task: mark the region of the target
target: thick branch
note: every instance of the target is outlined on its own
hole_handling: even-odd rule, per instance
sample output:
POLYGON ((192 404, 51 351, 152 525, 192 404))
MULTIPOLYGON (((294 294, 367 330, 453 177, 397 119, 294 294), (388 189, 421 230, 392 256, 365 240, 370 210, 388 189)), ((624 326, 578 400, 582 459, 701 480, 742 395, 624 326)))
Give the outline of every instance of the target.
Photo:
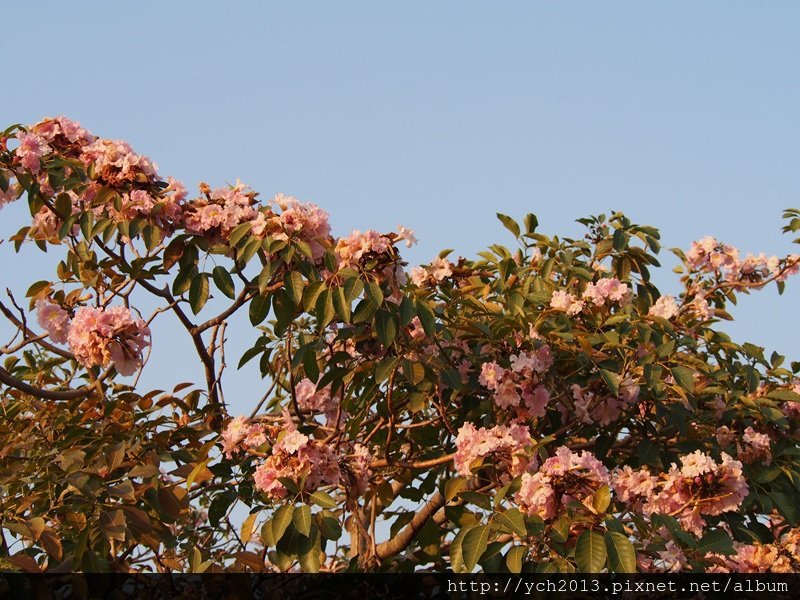
POLYGON ((376 556, 381 560, 389 556, 397 554, 405 549, 413 539, 418 532, 425 524, 439 509, 443 507, 446 501, 443 495, 437 492, 415 515, 408 525, 393 538, 376 546, 376 556))

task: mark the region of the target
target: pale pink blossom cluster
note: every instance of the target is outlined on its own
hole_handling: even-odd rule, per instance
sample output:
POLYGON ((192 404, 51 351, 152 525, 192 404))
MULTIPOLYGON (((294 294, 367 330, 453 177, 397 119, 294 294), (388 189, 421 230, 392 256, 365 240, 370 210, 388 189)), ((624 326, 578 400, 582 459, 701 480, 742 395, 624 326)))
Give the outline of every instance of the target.
POLYGON ((769 280, 783 281, 789 276, 800 272, 800 255, 791 255, 783 259, 773 256, 767 257, 763 252, 757 256, 749 253, 742 261, 737 249, 729 245, 724 244, 712 237, 706 237, 699 241, 693 242, 690 249, 686 254, 686 263, 690 269, 710 273, 721 273, 727 281, 733 284, 736 289, 743 289, 747 287, 759 287, 769 280))
POLYGON ((648 312, 649 315, 669 320, 678 315, 680 310, 673 295, 666 295, 658 298, 654 304, 650 308, 648 312))
POLYGON ((9 181, 6 191, 0 190, 0 210, 6 204, 16 201, 21 191, 21 188, 8 173, 3 173, 9 181))
POLYGON ((142 183, 153 182, 157 177, 157 170, 158 166, 147 157, 136 153, 127 141, 121 140, 112 140, 100 138, 96 140, 82 149, 81 160, 88 166, 93 164, 97 179, 106 185, 117 186, 135 182, 142 183))
POLYGON ((393 244, 387 235, 386 236, 374 230, 368 230, 362 233, 358 230, 354 230, 349 236, 340 238, 337 242, 334 251, 343 266, 350 266, 357 267, 366 259, 377 258, 388 253, 393 244))
POLYGON ((763 544, 759 543, 753 544, 734 543, 735 554, 729 555, 709 554, 705 557, 712 561, 712 565, 706 568, 706 572, 725 573, 729 572, 744 573, 796 573, 800 567, 800 529, 794 528, 783 534, 779 539, 772 543, 763 544))
POLYGON ((613 303, 622 304, 626 302, 630 295, 630 289, 627 284, 622 283, 616 278, 603 278, 594 283, 589 283, 582 296, 585 301, 597 306, 603 306, 608 302, 609 304, 613 303))
POLYGON ((86 367, 97 366, 106 366, 112 362, 119 373, 124 376, 132 374, 143 365, 143 351, 150 345, 150 330, 143 320, 134 318, 130 310, 122 305, 110 308, 81 307, 77 310, 71 323, 67 338, 71 349, 77 360, 86 367))
POLYGON ((338 485, 342 475, 338 457, 332 446, 308 437, 297 430, 293 429, 286 432, 272 448, 270 454, 263 463, 256 468, 254 478, 256 488, 264 492, 272 499, 279 500, 286 497, 287 489, 279 480, 286 477, 299 484, 304 481, 304 491, 312 492, 324 485, 338 485))
POLYGON ((628 467, 615 471, 612 484, 617 497, 633 508, 640 509, 647 515, 664 514, 675 516, 688 531, 701 535, 705 526, 704 515, 713 516, 736 510, 748 494, 748 485, 742 473, 742 463, 722 452, 720 463, 699 451, 681 457, 682 466, 672 465, 669 472, 656 476, 651 475, 645 467, 635 472, 628 467))
POLYGON ((411 229, 398 224, 396 237, 396 241, 404 240, 407 248, 411 248, 415 244, 418 242, 415 232, 411 229))
POLYGON ((654 571, 661 572, 666 572, 673 573, 685 571, 689 565, 689 561, 681 548, 676 544, 674 540, 668 540, 665 545, 665 549, 657 552, 658 559, 654 561, 654 571))
POLYGON ((579 455, 563 445, 557 449, 554 455, 545 460, 536 473, 523 473, 520 488, 515 498, 521 509, 528 515, 535 515, 545 520, 553 519, 568 503, 575 501, 590 505, 595 492, 602 486, 610 483, 608 470, 592 453, 583 450, 579 455))
POLYGON ((52 149, 44 140, 34 133, 30 132, 22 132, 17 135, 17 139, 19 143, 14 155, 22 167, 30 171, 34 174, 38 174, 41 167, 41 158, 46 155, 52 152, 52 149))
POLYGON ((686 261, 690 269, 708 272, 715 272, 725 269, 734 269, 738 263, 739 259, 739 251, 734 247, 720 242, 711 236, 708 236, 698 241, 692 242, 690 249, 686 253, 686 261))
POLYGON ((738 449, 737 458, 742 462, 748 464, 759 462, 768 464, 772 461, 771 444, 771 440, 769 434, 756 432, 750 425, 743 431, 741 439, 742 443, 738 449))
POLYGON ((201 184, 200 188, 204 195, 194 199, 184 205, 183 210, 183 223, 187 232, 192 234, 226 238, 234 228, 243 223, 253 220, 258 213, 253 206, 255 194, 242 183, 238 182, 233 186, 211 190, 205 184, 201 184))
POLYGON ((296 384, 295 389, 295 397, 300 408, 305 411, 324 414, 328 420, 334 419, 336 415, 338 404, 331 394, 330 385, 319 390, 316 384, 306 377, 296 384))
POLYGON ((41 170, 41 159, 57 150, 69 157, 77 157, 82 148, 93 141, 94 137, 85 130, 77 123, 64 117, 55 118, 47 118, 34 125, 29 131, 21 132, 16 135, 18 146, 14 152, 15 161, 35 175, 39 174, 41 170))
POLYGON ((223 452, 228 459, 231 459, 233 455, 246 448, 256 448, 262 445, 267 441, 264 428, 261 424, 252 423, 245 417, 241 416, 237 416, 229 422, 221 435, 223 452))
POLYGON ((424 286, 432 281, 438 283, 453 275, 453 264, 445 258, 437 257, 432 261, 428 267, 420 266, 415 267, 410 271, 409 275, 412 282, 419 287, 424 286))
MULTIPOLYGON (((121 197, 120 210, 118 211, 112 206, 107 206, 109 216, 115 220, 128 220, 136 218, 149 217, 157 224, 162 231, 171 232, 183 221, 183 208, 187 193, 185 186, 179 181, 170 176, 166 186, 157 197, 144 190, 138 189, 123 193, 121 197)), ((83 202, 91 199, 84 193, 83 202)), ((106 207, 96 207, 101 211, 106 207)))
POLYGON ((46 331, 52 342, 60 344, 66 343, 69 331, 70 321, 69 313, 59 305, 47 299, 39 299, 36 304, 37 314, 37 319, 40 326, 46 331))
POLYGON ((551 395, 541 382, 541 376, 549 370, 553 363, 550 347, 544 343, 537 350, 511 355, 509 369, 503 369, 495 361, 482 364, 479 382, 493 393, 494 402, 501 408, 523 408, 524 416, 544 417, 551 395))
POLYGON ((467 422, 459 430, 455 441, 456 451, 454 458, 454 465, 458 473, 463 476, 469 476, 473 471, 473 465, 476 461, 490 456, 494 458, 495 467, 502 473, 504 478, 507 474, 514 478, 524 472, 531 464, 535 464, 535 457, 530 456, 525 449, 533 443, 528 427, 518 423, 513 423, 509 426, 499 425, 489 428, 476 428, 474 424, 467 422))
POLYGON ((555 290, 551 296, 550 307, 556 310, 566 312, 568 315, 573 316, 581 312, 584 307, 584 302, 576 297, 575 295, 563 290, 555 290))
POLYGON ((618 396, 611 396, 582 387, 578 384, 572 384, 570 388, 572 392, 573 400, 574 414, 581 423, 592 424, 596 423, 602 426, 606 426, 618 419, 626 405, 635 404, 638 399, 640 388, 632 378, 627 377, 619 382, 618 396))
POLYGON ((330 243, 330 226, 328 213, 315 204, 309 203, 301 203, 294 197, 277 194, 271 202, 280 210, 280 214, 271 210, 259 212, 253 221, 252 230, 255 236, 262 238, 270 236, 278 240, 287 241, 291 238, 301 240, 308 243, 314 260, 319 260, 324 254, 330 243))

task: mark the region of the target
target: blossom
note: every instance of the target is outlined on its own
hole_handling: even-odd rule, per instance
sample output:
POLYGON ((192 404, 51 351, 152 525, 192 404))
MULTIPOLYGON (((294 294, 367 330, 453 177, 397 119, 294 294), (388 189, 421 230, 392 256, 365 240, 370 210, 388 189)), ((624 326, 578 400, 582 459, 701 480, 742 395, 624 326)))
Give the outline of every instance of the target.
POLYGON ((270 454, 263 463, 256 468, 254 478, 256 488, 264 492, 272 499, 283 499, 287 493, 285 486, 280 482, 280 478, 288 478, 299 484, 304 481, 304 491, 311 492, 324 485, 338 485, 342 475, 338 457, 331 446, 310 438, 295 429, 286 433, 272 448, 270 454))
POLYGON ((318 260, 323 256, 330 242, 330 231, 329 216, 327 212, 315 204, 300 202, 295 197, 278 194, 270 202, 281 211, 279 213, 271 210, 259 212, 253 220, 252 231, 258 238, 263 238, 269 235, 278 240, 286 241, 293 239, 305 241, 309 246, 313 260, 318 260))
POLYGON ((551 308, 563 311, 570 315, 577 315, 583 308, 584 304, 572 294, 562 290, 558 290, 553 292, 550 303, 551 308))
POLYGON ((666 295, 658 298, 658 300, 649 308, 648 315, 663 318, 668 320, 678 315, 679 309, 674 297, 670 295, 666 295))
POLYGON ((686 262, 690 269, 708 272, 717 272, 724 268, 735 268, 739 259, 739 253, 737 249, 733 247, 722 243, 710 236, 692 243, 690 248, 686 255, 686 262))
POLYGON ((771 441, 768 434, 756 432, 750 425, 744 431, 742 435, 742 441, 745 447, 739 450, 738 457, 742 462, 749 463, 760 461, 766 463, 771 462, 772 457, 770 445, 771 441))
POLYGON ((295 396, 299 407, 303 410, 322 413, 330 420, 335 417, 338 404, 331 395, 330 386, 318 389, 317 385, 307 378, 303 378, 295 387, 295 396))
POLYGON ((184 206, 183 215, 183 223, 188 233, 226 238, 234 228, 241 224, 252 220, 256 217, 257 213, 253 206, 255 194, 240 181, 234 186, 209 190, 205 197, 199 197, 189 202, 184 206))
POLYGON ((55 343, 61 344, 66 343, 70 324, 69 314, 61 306, 46 299, 39 299, 36 304, 38 323, 47 333, 51 340, 55 343))
POLYGON ((518 423, 514 423, 509 426, 499 425, 492 428, 476 428, 473 424, 468 422, 463 425, 459 430, 455 441, 456 451, 454 458, 454 466, 460 475, 467 476, 472 473, 472 465, 476 460, 490 456, 495 457, 495 464, 503 471, 507 471, 512 477, 520 474, 527 468, 531 459, 524 454, 524 449, 533 442, 527 427, 518 423))
POLYGON ((649 497, 655 489, 657 484, 657 479, 651 475, 646 468, 634 470, 629 466, 625 465, 620 469, 616 469, 613 474, 612 481, 612 487, 617 497, 623 502, 627 504, 632 504, 638 500, 641 500, 649 497))
POLYGON ((111 308, 103 308, 83 307, 78 309, 70 325, 67 338, 71 349, 80 363, 87 367, 96 366, 106 366, 112 362, 119 373, 124 376, 132 374, 142 366, 143 362, 142 352, 150 345, 150 330, 143 320, 134 318, 129 309, 123 306, 118 306, 111 308))
POLYGON ((38 174, 41 168, 40 162, 43 155, 48 154, 52 151, 51 147, 37 134, 30 132, 22 132, 17 135, 17 139, 19 144, 15 152, 15 156, 23 168, 27 169, 34 174, 38 174))
POLYGON ((583 451, 579 454, 573 452, 564 445, 556 449, 554 455, 545 460, 536 473, 523 473, 520 488, 515 497, 522 510, 529 515, 536 515, 545 520, 553 519, 562 507, 573 501, 585 502, 590 501, 595 491, 602 486, 610 483, 609 473, 603 464, 590 452, 583 451))
POLYGON ((414 231, 401 225, 397 225, 397 235, 396 240, 405 240, 406 246, 408 248, 410 248, 419 241, 417 238, 414 231))
POLYGON ((453 267, 452 263, 446 259, 441 257, 438 257, 432 261, 430 265, 430 273, 437 282, 440 282, 444 279, 453 275, 452 267, 453 267))
POLYGON ((221 435, 223 450, 228 460, 243 447, 247 448, 258 447, 266 442, 266 437, 264 433, 264 428, 259 424, 250 424, 247 418, 242 416, 238 416, 230 421, 221 435))
POLYGON ((496 362, 493 361, 488 363, 484 363, 481 367, 481 372, 479 376, 479 382, 485 387, 491 390, 497 390, 506 373, 505 369, 499 366, 496 362))
POLYGON ((5 192, 0 189, 0 210, 6 204, 16 201, 20 193, 21 189, 18 184, 14 183, 13 179, 9 179, 8 189, 5 192))
POLYGON ((374 230, 369 230, 362 233, 358 230, 354 230, 349 236, 339 239, 334 249, 334 251, 342 263, 346 266, 356 266, 360 264, 364 258, 375 258, 381 255, 388 253, 392 245, 388 237, 381 234, 374 230))
POLYGON ((419 287, 423 286, 428 280, 429 276, 428 271, 424 268, 420 266, 416 266, 409 271, 409 276, 413 284, 419 287))
POLYGON ((156 179, 158 166, 147 157, 134 152, 129 143, 123 140, 112 140, 99 138, 82 148, 81 159, 87 166, 93 164, 98 179, 105 184, 114 186, 136 182, 148 182, 156 179))
POLYGON ((629 291, 627 284, 622 283, 616 278, 603 278, 594 283, 589 283, 582 296, 584 300, 590 302, 596 306, 603 306, 607 301, 621 303, 627 298, 629 291))

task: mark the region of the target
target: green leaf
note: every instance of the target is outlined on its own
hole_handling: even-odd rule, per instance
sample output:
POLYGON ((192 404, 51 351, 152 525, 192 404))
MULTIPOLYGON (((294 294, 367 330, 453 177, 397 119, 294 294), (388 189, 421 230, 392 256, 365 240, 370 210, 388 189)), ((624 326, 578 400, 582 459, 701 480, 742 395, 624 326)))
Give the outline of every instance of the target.
POLYGON ((403 327, 407 326, 413 319, 416 314, 416 309, 413 300, 405 295, 401 301, 399 310, 400 316, 400 326, 403 327))
POLYGON ((375 315, 375 326, 378 337, 384 347, 389 347, 393 342, 397 333, 397 323, 395 315, 389 311, 381 308, 375 315))
POLYGON ((718 529, 707 533, 702 537, 697 546, 698 551, 704 553, 709 553, 732 554, 735 552, 732 544, 734 542, 725 530, 718 529))
POLYGON ((366 297, 374 307, 379 307, 383 304, 384 298, 383 292, 378 284, 374 282, 369 282, 365 287, 364 293, 366 297))
POLYGON ((321 292, 317 299, 315 309, 318 326, 321 329, 327 326, 331 321, 335 315, 335 308, 334 310, 332 295, 330 290, 326 290, 321 292))
POLYGON ((295 271, 288 271, 284 278, 284 283, 287 294, 296 307, 300 307, 302 303, 303 293, 305 284, 303 278, 299 272, 295 271))
MULTIPOLYGON (((157 227, 153 225, 146 225, 142 231, 142 237, 144 241, 146 249, 150 251, 154 250, 161 240, 161 230, 157 227)), ((89 237, 84 232, 85 237, 89 237)))
POLYGON ((251 301, 249 307, 249 318, 252 325, 256 326, 265 320, 270 308, 270 296, 263 296, 259 295, 254 297, 251 301))
POLYGON ((468 572, 472 572, 483 554, 487 548, 490 530, 487 526, 482 525, 472 528, 464 537, 461 546, 463 562, 465 567, 468 572))
POLYGON ((221 266, 216 266, 212 272, 212 277, 217 288, 226 296, 231 299, 235 298, 235 287, 233 279, 227 270, 221 266))
POLYGON ((527 537, 527 530, 522 513, 516 508, 510 508, 501 513, 496 513, 493 518, 493 521, 505 529, 518 535, 523 538, 527 537))
POLYGON ((516 546, 509 549, 506 555, 506 565, 511 573, 521 573, 524 559, 527 557, 529 549, 524 546, 516 546))
POLYGON ((635 548, 628 538, 624 534, 617 532, 606 532, 604 535, 605 544, 608 556, 608 561, 609 567, 612 571, 620 573, 635 573, 637 564, 635 548))
POLYGON ((312 493, 311 492, 309 499, 315 504, 323 508, 336 508, 338 505, 336 501, 328 494, 322 491, 318 490, 312 493))
POLYGON ((676 366, 671 368, 671 372, 675 380, 678 384, 682 388, 690 393, 694 391, 694 381, 692 369, 682 366, 676 366))
POLYGON ((800 395, 788 389, 784 388, 780 388, 772 391, 767 394, 766 397, 774 400, 788 402, 800 402, 800 395))
POLYGON ((292 520, 298 532, 305 536, 309 536, 311 529, 312 520, 310 507, 306 505, 302 505, 295 508, 292 516, 292 520))
POLYGON ((613 396, 619 396, 619 376, 615 373, 604 369, 600 369, 600 373, 613 396))
POLYGON ((275 511, 272 520, 272 535, 276 543, 281 540, 288 527, 293 520, 293 515, 294 507, 291 505, 283 505, 275 511))
POLYGON ((205 273, 197 273, 192 279, 189 292, 189 298, 190 306, 194 314, 198 314, 206 303, 209 296, 209 283, 205 273))
POLYGON ((605 564, 607 556, 606 548, 603 536, 593 531, 584 531, 578 538, 575 549, 575 558, 576 564, 579 570, 584 573, 600 573, 605 564))
POLYGON ((428 337, 434 337, 435 333, 435 315, 429 306, 423 300, 417 300, 416 306, 418 315, 423 328, 428 337))
POLYGON ((610 504, 611 497, 609 487, 608 485, 602 485, 594 494, 592 500, 592 505, 595 511, 599 514, 604 513, 610 504))
POLYGON ((252 224, 251 222, 247 222, 239 225, 234 228, 231 232, 228 237, 228 243, 232 246, 237 246, 239 243, 250 231, 252 224))
POLYGON ((519 237, 520 233, 520 228, 518 224, 515 220, 508 216, 500 213, 496 213, 497 217, 501 222, 507 230, 508 229, 515 237, 519 237))
POLYGON ((446 481, 444 488, 444 494, 445 500, 449 502, 451 500, 462 490, 463 490, 467 483, 467 479, 464 477, 456 477, 446 481))
POLYGON ((351 316, 351 305, 349 300, 347 300, 345 292, 342 287, 336 287, 331 290, 333 305, 337 316, 345 323, 349 323, 351 316))
POLYGON ((69 195, 65 193, 60 193, 56 198, 54 205, 56 214, 62 219, 66 219, 72 215, 72 201, 69 195))
POLYGON ((314 515, 315 524, 325 538, 334 541, 338 540, 342 534, 342 529, 337 519, 328 511, 322 511, 314 515))

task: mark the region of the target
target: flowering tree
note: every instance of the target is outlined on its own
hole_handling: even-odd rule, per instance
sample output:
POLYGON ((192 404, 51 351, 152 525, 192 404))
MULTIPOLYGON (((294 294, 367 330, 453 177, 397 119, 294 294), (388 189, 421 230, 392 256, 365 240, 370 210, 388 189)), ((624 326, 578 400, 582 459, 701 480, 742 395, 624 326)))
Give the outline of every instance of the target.
MULTIPOLYGON (((406 274, 398 246, 416 241, 409 229, 332 237, 325 211, 282 195, 263 203, 243 184, 214 189, 203 183, 193 199, 176 179, 159 177, 156 165, 123 142, 97 138, 63 116, 7 129, 0 138, 0 205, 26 200, 34 220, 11 238, 17 251, 28 242, 59 252, 55 276, 30 285, 26 305, 9 294, 0 307, 13 331, 0 371, 0 528, 0 567, 34 571, 54 568, 91 571, 349 570, 562 571, 790 571, 800 568, 800 388, 797 364, 749 343, 738 344, 714 327, 738 296, 774 282, 782 292, 788 276, 800 270, 800 257, 740 256, 737 250, 709 237, 677 253, 683 264, 679 296, 662 295, 650 279, 660 247, 658 230, 635 224, 622 214, 588 218, 583 240, 543 236, 532 214, 519 223, 498 215, 515 240, 513 249, 494 244, 475 260, 449 260, 447 252, 406 274), (162 313, 173 315, 191 341, 205 376, 200 384, 176 381, 171 391, 142 389, 138 382, 162 313), (238 362, 258 361, 264 382, 261 399, 248 417, 228 414, 222 382, 228 324, 241 315, 251 323, 252 344, 238 362)), ((800 230, 800 211, 787 210, 785 232, 800 230)))

